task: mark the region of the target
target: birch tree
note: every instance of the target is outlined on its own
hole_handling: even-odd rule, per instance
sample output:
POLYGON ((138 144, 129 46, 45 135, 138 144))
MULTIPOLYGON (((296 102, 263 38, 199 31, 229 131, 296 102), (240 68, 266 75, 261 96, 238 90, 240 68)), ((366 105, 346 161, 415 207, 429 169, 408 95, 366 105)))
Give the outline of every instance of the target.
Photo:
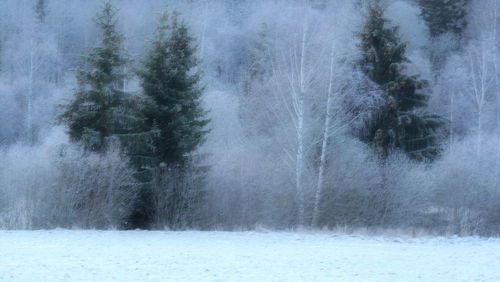
MULTIPOLYGON (((312 167, 309 157, 311 153, 311 136, 312 126, 310 122, 312 101, 312 94, 318 69, 318 58, 312 54, 319 50, 316 39, 318 35, 316 27, 313 23, 310 9, 305 9, 305 14, 300 17, 301 21, 290 26, 280 26, 278 21, 266 23, 260 38, 260 43, 254 46, 256 53, 251 53, 251 61, 255 69, 250 68, 249 77, 255 81, 246 91, 250 91, 245 98, 249 106, 253 107, 263 114, 259 115, 245 109, 244 113, 248 113, 252 116, 260 116, 257 124, 262 122, 262 126, 253 127, 253 130, 260 128, 264 130, 256 134, 274 140, 282 152, 283 160, 290 169, 290 187, 293 187, 295 198, 295 208, 297 224, 301 226, 306 224, 306 213, 308 198, 312 191, 311 175, 312 167)), ((295 5, 284 11, 283 13, 295 17, 301 10, 295 5)))
POLYGON ((454 65, 455 70, 449 70, 454 72, 454 81, 459 85, 460 91, 460 95, 466 99, 460 106, 465 107, 462 113, 471 112, 473 116, 473 121, 472 129, 476 137, 476 152, 478 156, 481 150, 485 130, 497 130, 498 111, 494 109, 494 105, 499 105, 500 97, 498 93, 499 72, 498 69, 498 55, 500 51, 498 47, 498 13, 499 5, 497 1, 486 1, 475 4, 470 20, 470 28, 467 32, 473 36, 464 49, 455 59, 454 65), (457 68, 461 72, 456 72, 457 68))
POLYGON ((312 168, 308 162, 308 154, 311 148, 309 132, 311 128, 307 121, 308 107, 311 107, 311 92, 313 88, 315 76, 317 69, 317 62, 311 57, 313 50, 313 31, 310 16, 306 12, 295 32, 294 41, 290 42, 289 45, 282 46, 277 52, 279 59, 274 61, 273 68, 273 78, 275 86, 274 92, 280 108, 286 114, 280 118, 286 118, 291 126, 290 136, 292 142, 284 149, 290 165, 293 169, 297 209, 297 224, 303 227, 306 223, 306 216, 307 196, 310 192, 311 184, 311 176, 308 172, 312 168), (285 81, 275 81, 282 78, 285 81))

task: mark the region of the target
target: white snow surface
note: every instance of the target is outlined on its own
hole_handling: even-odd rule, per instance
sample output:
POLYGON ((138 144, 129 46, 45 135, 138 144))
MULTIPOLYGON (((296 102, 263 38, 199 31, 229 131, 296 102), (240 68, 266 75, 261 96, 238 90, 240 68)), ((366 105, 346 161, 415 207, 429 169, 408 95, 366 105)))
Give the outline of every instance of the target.
POLYGON ((425 238, 369 237, 326 233, 244 232, 212 232, 190 231, 179 232, 157 231, 98 231, 54 230, 50 231, 0 231, 0 281, 500 281, 500 239, 468 238, 425 238))

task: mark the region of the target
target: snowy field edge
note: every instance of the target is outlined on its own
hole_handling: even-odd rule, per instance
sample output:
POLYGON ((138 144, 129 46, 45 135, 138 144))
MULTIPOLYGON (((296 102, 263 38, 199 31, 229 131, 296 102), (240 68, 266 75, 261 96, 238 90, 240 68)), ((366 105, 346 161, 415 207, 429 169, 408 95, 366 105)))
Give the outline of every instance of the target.
POLYGON ((0 231, 0 281, 7 281, 496 281, 500 280, 500 238, 461 237, 416 237, 343 235, 330 232, 287 232, 165 231, 91 231, 58 229, 43 231, 0 231))

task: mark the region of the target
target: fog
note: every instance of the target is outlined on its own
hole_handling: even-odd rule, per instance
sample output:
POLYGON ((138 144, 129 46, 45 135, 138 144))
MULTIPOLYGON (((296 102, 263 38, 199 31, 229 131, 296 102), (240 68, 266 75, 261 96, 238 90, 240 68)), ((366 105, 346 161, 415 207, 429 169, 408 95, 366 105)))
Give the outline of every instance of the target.
MULTIPOLYGON (((434 160, 418 161, 396 148, 381 160, 373 146, 365 138, 370 131, 366 126, 386 103, 384 89, 370 79, 359 65, 362 55, 360 34, 368 16, 369 1, 269 1, 233 0, 145 1, 117 0, 110 2, 118 9, 117 30, 124 35, 123 49, 128 55, 123 90, 140 98, 142 94, 141 81, 136 73, 146 58, 162 11, 179 12, 196 44, 197 70, 201 72, 203 106, 210 121, 205 141, 196 150, 207 170, 199 180, 193 173, 178 183, 174 174, 162 174, 154 186, 155 203, 153 220, 148 228, 251 230, 258 228, 280 229, 317 228, 352 230, 367 228, 372 230, 401 229, 409 232, 424 231, 433 234, 500 235, 500 68, 500 3, 495 0, 468 1, 465 7, 467 24, 461 33, 451 32, 433 35, 422 15, 420 0, 386 0, 381 3, 388 26, 397 26, 400 42, 407 42, 405 72, 429 81, 424 91, 429 97, 427 105, 414 113, 435 113, 446 121, 435 133, 439 138, 439 153, 434 160), (180 189, 185 196, 194 189, 204 196, 186 196, 186 208, 177 211, 167 194, 180 189)), ((103 153, 89 152, 69 138, 67 125, 58 118, 78 89, 77 69, 87 67, 82 57, 99 44, 102 36, 92 19, 102 9, 102 0, 2 0, 0 4, 0 204, 0 229, 78 228, 125 228, 140 189, 127 153, 116 144, 103 153)))

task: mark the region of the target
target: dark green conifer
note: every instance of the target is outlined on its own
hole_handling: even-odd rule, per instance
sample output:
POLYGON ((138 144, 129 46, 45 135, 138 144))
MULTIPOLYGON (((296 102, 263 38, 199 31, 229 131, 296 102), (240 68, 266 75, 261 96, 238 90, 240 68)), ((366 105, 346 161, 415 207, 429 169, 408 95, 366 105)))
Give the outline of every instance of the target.
POLYGON ((421 15, 426 22, 430 30, 431 36, 435 37, 443 34, 449 32, 460 35, 467 25, 466 18, 468 0, 417 0, 422 10, 421 15))
POLYGON ((385 102, 378 111, 374 118, 367 125, 366 133, 363 137, 364 141, 374 146, 383 158, 387 157, 390 152, 395 149, 403 150, 410 158, 421 161, 434 159, 439 152, 439 140, 437 131, 443 124, 443 119, 436 115, 423 114, 419 111, 427 105, 428 96, 425 92, 428 82, 416 76, 405 75, 405 65, 408 61, 405 55, 406 44, 399 41, 397 27, 391 27, 389 22, 385 19, 381 5, 377 1, 368 8, 368 16, 360 36, 361 42, 359 46, 362 52, 362 58, 360 62, 360 67, 370 79, 381 87, 385 102))
MULTIPOLYGON (((117 11, 108 1, 94 20, 102 34, 100 46, 93 48, 84 58, 85 68, 78 70, 77 75, 78 86, 73 99, 69 104, 65 106, 65 110, 60 117, 61 121, 67 124, 71 141, 81 144, 88 151, 100 153, 105 153, 109 147, 118 145, 126 153, 135 169, 134 178, 138 187, 137 203, 149 202, 147 198, 152 175, 153 157, 153 137, 158 134, 153 128, 145 128, 145 118, 142 112, 145 106, 144 99, 125 91, 124 86, 127 75, 125 71, 128 61, 123 49, 124 36, 116 30, 117 11)), ((141 210, 143 217, 140 222, 131 222, 130 218, 124 218, 124 228, 148 228, 147 224, 151 217, 149 210, 141 210)))
POLYGON ((200 74, 197 68, 196 49, 192 38, 185 23, 179 20, 176 12, 170 17, 165 13, 162 17, 143 67, 138 73, 146 101, 142 110, 142 114, 145 118, 145 130, 158 132, 153 138, 152 154, 154 161, 154 175, 150 193, 142 196, 143 200, 136 208, 133 220, 137 222, 144 221, 144 212, 153 207, 155 223, 172 228, 179 228, 193 223, 198 204, 203 200, 202 181, 202 176, 205 169, 199 162, 200 156, 193 154, 204 141, 208 131, 207 126, 209 121, 206 117, 207 112, 203 109, 201 97, 203 89, 200 84, 200 74))
POLYGON ((255 135, 264 135, 269 134, 272 128, 271 123, 267 117, 261 103, 266 99, 268 94, 266 89, 263 89, 262 85, 265 85, 270 76, 272 71, 269 56, 269 49, 271 44, 269 38, 267 25, 263 23, 253 43, 247 52, 247 62, 244 82, 242 92, 243 94, 239 106, 239 117, 242 121, 243 126, 246 134, 250 136, 255 135))
POLYGON ((88 55, 84 56, 85 68, 78 70, 77 75, 78 88, 72 101, 65 106, 65 110, 61 116, 61 120, 66 123, 69 129, 68 133, 72 141, 80 143, 84 146, 86 150, 97 152, 105 152, 107 143, 112 139, 117 139, 132 151, 130 155, 134 156, 138 153, 131 147, 139 148, 138 138, 133 138, 143 134, 137 130, 142 121, 138 114, 139 106, 138 99, 123 89, 123 82, 126 76, 124 71, 127 60, 122 47, 124 36, 116 30, 116 11, 109 2, 104 5, 102 10, 94 20, 102 33, 101 43, 99 47, 92 48, 88 55))
POLYGON ((35 5, 35 10, 36 16, 38 21, 42 23, 45 22, 45 19, 47 15, 47 12, 48 0, 37 0, 36 4, 35 5))
POLYGON ((146 60, 142 70, 138 72, 145 97, 148 101, 143 111, 148 127, 157 129, 159 134, 154 140, 155 154, 159 163, 182 165, 188 163, 191 153, 197 149, 204 141, 208 131, 206 127, 209 121, 206 117, 206 112, 203 108, 201 98, 203 88, 200 84, 200 73, 196 69, 198 62, 196 56, 196 47, 185 23, 179 20, 177 14, 173 14, 170 20, 166 13, 162 18, 146 60))

